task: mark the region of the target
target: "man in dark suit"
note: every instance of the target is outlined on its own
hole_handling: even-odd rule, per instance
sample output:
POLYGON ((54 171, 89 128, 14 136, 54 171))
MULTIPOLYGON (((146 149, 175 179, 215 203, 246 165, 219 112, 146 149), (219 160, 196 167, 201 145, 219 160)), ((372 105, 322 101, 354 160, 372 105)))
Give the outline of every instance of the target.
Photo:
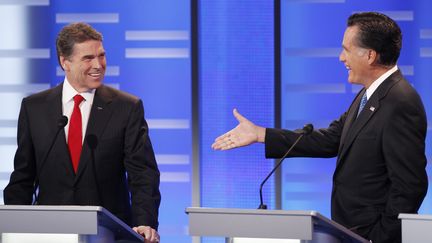
POLYGON ((131 226, 135 231, 144 236, 146 242, 159 242, 158 228, 158 210, 161 198, 159 190, 159 172, 150 140, 142 102, 139 98, 103 85, 106 63, 105 51, 102 44, 102 35, 90 26, 82 22, 63 27, 57 38, 57 51, 59 62, 65 73, 65 81, 54 88, 23 98, 18 123, 18 146, 15 157, 14 168, 10 181, 4 191, 4 204, 19 204, 26 205, 34 203, 33 194, 38 186, 37 205, 101 205, 131 226), (68 117, 68 124, 63 120, 62 116, 68 117))
MULTIPOLYGON (((353 14, 348 20, 348 27, 345 31, 340 58, 347 68, 349 73, 348 82, 365 86, 357 95, 348 110, 339 119, 332 122, 328 128, 316 130, 302 139, 289 156, 320 157, 337 157, 337 165, 333 177, 333 188, 331 202, 332 216, 334 220, 366 238, 378 243, 387 242, 401 242, 401 224, 398 218, 398 213, 417 213, 427 190, 428 182, 426 173, 425 140, 427 125, 425 111, 420 97, 410 84, 405 80, 396 65, 400 53, 402 38, 400 29, 394 21, 383 14, 369 12, 353 14)), ((248 145, 255 142, 265 142, 266 157, 281 157, 300 135, 293 131, 277 129, 267 129, 255 125, 234 110, 234 115, 240 123, 237 127, 216 139, 213 148, 223 150, 248 145)))

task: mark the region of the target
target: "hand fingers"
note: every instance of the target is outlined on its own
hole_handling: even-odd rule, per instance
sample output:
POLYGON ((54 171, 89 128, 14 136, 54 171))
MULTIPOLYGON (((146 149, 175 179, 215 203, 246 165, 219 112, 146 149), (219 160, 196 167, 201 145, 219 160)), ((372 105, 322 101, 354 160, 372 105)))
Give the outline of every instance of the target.
MULTIPOLYGON (((241 125, 240 125, 228 132, 216 138, 214 143, 210 146, 215 150, 226 150, 235 148, 240 146, 238 145, 236 141, 237 140, 239 127, 241 127, 241 125)), ((238 121, 239 122, 249 122, 249 120, 248 120, 239 113, 236 108, 234 109, 233 110, 233 114, 238 121)))
POLYGON ((153 229, 151 229, 150 235, 149 237, 145 237, 147 241, 147 242, 152 243, 158 243, 160 242, 160 238, 158 232, 153 229))
POLYGON ((214 143, 212 144, 212 148, 216 150, 220 150, 228 144, 230 140, 231 135, 232 137, 232 132, 233 130, 230 131, 216 138, 214 143))
POLYGON ((217 138, 216 141, 212 144, 212 148, 216 150, 226 150, 231 149, 237 147, 235 140, 235 137, 231 135, 233 134, 227 133, 217 138))
POLYGON ((144 243, 156 243, 160 241, 159 235, 157 231, 148 226, 138 226, 140 227, 135 227, 132 229, 138 233, 138 234, 142 235, 145 239, 144 243))
POLYGON ((229 136, 229 132, 226 133, 220 136, 215 139, 215 142, 222 141, 227 137, 229 136))

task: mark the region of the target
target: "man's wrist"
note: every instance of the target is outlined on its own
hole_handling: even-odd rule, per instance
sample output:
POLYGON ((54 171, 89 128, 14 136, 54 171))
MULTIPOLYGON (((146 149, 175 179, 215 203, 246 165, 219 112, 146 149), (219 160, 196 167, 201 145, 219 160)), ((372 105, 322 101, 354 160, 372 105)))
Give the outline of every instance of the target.
POLYGON ((266 128, 258 126, 257 127, 257 142, 263 143, 265 142, 266 128))

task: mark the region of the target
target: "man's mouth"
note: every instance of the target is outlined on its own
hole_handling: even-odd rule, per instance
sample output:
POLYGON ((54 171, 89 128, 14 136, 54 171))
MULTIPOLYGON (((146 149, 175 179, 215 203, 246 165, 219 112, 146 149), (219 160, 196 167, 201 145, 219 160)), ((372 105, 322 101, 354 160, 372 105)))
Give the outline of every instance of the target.
POLYGON ((88 75, 94 78, 98 78, 102 76, 102 73, 98 72, 99 73, 89 73, 88 75))

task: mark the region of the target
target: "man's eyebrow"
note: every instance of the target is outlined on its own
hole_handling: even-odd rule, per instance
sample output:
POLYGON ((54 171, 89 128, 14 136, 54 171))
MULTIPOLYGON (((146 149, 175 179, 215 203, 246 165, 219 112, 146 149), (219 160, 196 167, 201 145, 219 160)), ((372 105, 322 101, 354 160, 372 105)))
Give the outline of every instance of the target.
POLYGON ((89 54, 90 55, 85 55, 81 58, 84 59, 91 59, 95 57, 95 55, 89 54))

